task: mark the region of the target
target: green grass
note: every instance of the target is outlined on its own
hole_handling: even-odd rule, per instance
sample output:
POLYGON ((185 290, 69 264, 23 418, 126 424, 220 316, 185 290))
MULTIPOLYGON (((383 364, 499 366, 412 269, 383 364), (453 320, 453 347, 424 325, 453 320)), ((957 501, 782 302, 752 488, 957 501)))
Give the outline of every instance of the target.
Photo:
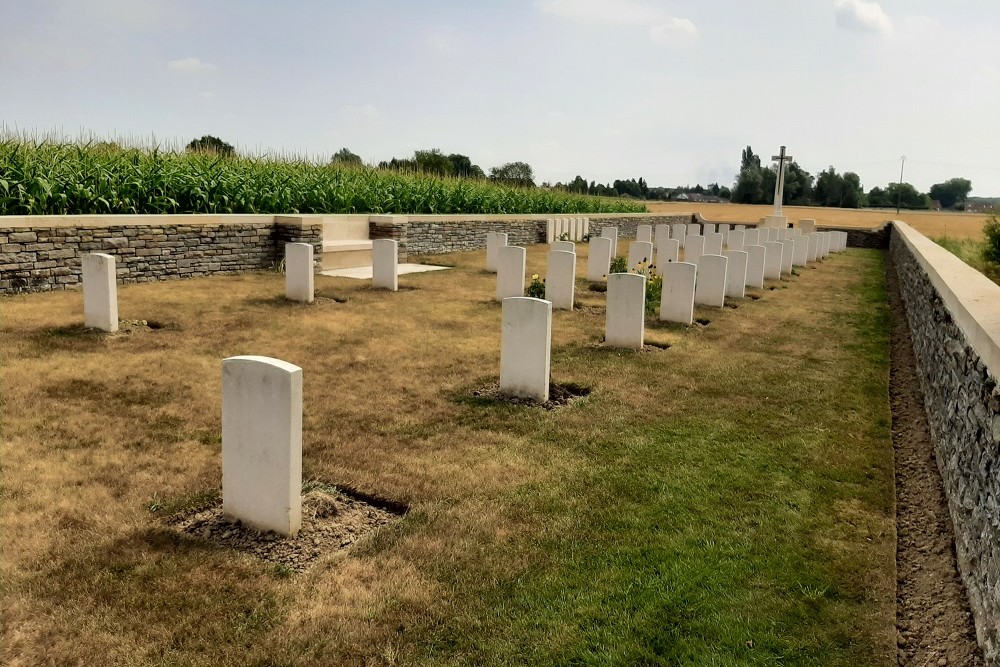
POLYGON ((960 239, 949 237, 939 237, 931 240, 949 251, 971 267, 984 274, 994 282, 1000 285, 1000 265, 987 261, 984 255, 987 245, 986 241, 971 239, 960 239))
POLYGON ((246 157, 223 158, 212 155, 43 141, 32 143, 16 137, 0 137, 0 215, 153 214, 206 213, 302 213, 495 214, 645 212, 645 206, 627 200, 576 195, 534 188, 514 188, 485 181, 455 179, 372 169, 321 165, 301 160, 246 157))
MULTIPOLYGON (((496 277, 482 271, 483 252, 449 254, 450 271, 406 276, 412 289, 391 294, 348 279, 317 276, 318 293, 348 296, 345 303, 284 306, 282 276, 266 273, 123 286, 118 296, 124 318, 155 318, 181 326, 116 338, 55 337, 80 319, 78 292, 4 298, 4 514, 0 518, 6 638, 0 658, 32 664, 189 665, 646 665, 887 667, 895 661, 893 479, 888 400, 888 323, 881 251, 851 249, 725 308, 697 308, 708 326, 649 325, 647 339, 671 344, 669 349, 634 353, 601 347, 605 294, 580 290, 581 309, 553 313, 552 379, 593 389, 588 397, 555 412, 473 397, 473 391, 495 382, 498 372, 500 306, 492 301, 496 277), (166 529, 163 514, 209 501, 219 484, 219 360, 246 352, 275 356, 304 367, 303 467, 305 478, 404 502, 411 508, 403 520, 298 576, 166 529)), ((546 245, 528 247, 528 274, 544 274, 546 245)))

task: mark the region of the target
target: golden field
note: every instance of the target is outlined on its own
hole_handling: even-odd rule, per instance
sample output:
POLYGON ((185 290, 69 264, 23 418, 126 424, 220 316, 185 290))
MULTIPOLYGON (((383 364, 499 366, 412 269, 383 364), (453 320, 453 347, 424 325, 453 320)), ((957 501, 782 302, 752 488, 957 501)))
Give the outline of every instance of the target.
MULTIPOLYGON (((898 219, 907 223, 928 237, 935 238, 941 237, 983 239, 983 226, 988 215, 956 212, 932 211, 902 211, 897 215, 894 209, 849 209, 818 207, 784 206, 784 214, 793 222, 802 219, 815 219, 818 225, 832 225, 867 228, 876 226, 888 220, 898 219)), ((773 211, 772 205, 758 205, 686 202, 646 202, 650 212, 678 213, 687 212, 699 213, 708 220, 727 222, 755 222, 773 211)))

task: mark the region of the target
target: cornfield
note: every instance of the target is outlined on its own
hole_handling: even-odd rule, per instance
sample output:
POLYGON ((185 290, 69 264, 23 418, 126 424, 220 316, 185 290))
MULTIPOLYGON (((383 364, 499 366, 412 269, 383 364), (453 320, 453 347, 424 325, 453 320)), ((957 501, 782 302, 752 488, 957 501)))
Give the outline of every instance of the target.
POLYGON ((268 214, 318 213, 449 214, 490 214, 644 212, 645 206, 625 200, 575 195, 542 189, 510 187, 486 181, 454 179, 357 167, 323 165, 300 159, 279 159, 264 157, 230 157, 151 148, 124 148, 108 143, 79 143, 0 136, 0 215, 145 214, 217 213, 268 214))

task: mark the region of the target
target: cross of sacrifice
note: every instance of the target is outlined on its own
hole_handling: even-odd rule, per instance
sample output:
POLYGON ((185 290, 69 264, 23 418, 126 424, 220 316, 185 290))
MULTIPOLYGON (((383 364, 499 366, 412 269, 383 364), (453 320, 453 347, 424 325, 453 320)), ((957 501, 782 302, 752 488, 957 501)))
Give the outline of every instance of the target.
POLYGON ((778 162, 778 173, 775 186, 774 201, 774 216, 782 216, 783 189, 784 185, 785 167, 785 162, 791 162, 793 156, 785 155, 786 147, 781 145, 779 155, 772 156, 772 160, 778 162))

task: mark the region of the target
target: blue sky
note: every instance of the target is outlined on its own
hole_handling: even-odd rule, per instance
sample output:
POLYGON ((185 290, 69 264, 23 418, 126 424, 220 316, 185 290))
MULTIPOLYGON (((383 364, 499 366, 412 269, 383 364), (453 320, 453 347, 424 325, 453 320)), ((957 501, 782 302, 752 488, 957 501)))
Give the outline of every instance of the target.
POLYGON ((21 130, 141 136, 174 143, 213 133, 248 151, 284 151, 325 157, 345 145, 371 163, 428 147, 466 154, 484 169, 518 159, 533 165, 537 181, 568 181, 578 174, 599 181, 642 176, 652 185, 732 183, 745 145, 767 158, 784 143, 802 167, 814 173, 829 166, 858 172, 866 189, 899 179, 899 155, 907 154, 905 179, 922 189, 955 175, 972 179, 975 196, 1000 195, 1000 1, 988 0, 583 0, 279 2, 231 0, 0 0, 0 123, 21 130))

